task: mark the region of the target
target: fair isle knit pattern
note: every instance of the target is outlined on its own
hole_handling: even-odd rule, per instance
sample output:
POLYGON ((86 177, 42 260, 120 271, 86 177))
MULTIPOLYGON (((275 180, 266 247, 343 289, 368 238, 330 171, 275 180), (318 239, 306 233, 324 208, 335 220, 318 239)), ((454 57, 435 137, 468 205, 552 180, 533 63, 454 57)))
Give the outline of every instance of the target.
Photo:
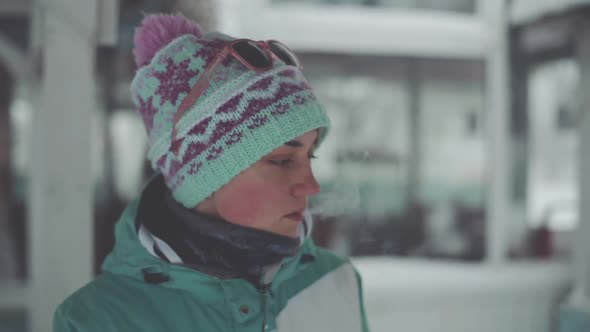
POLYGON ((176 200, 188 208, 192 208, 268 153, 289 141, 311 130, 321 129, 318 144, 324 139, 329 125, 328 118, 299 69, 275 60, 272 68, 262 72, 255 72, 247 68, 232 56, 228 56, 216 69, 209 86, 178 122, 176 139, 172 142, 172 129, 174 116, 183 99, 196 83, 209 63, 214 59, 231 37, 217 33, 210 33, 199 37, 192 35, 180 36, 158 51, 149 64, 139 69, 131 85, 133 100, 140 112, 149 136, 149 147, 148 156, 153 168, 163 174, 167 185, 176 200))

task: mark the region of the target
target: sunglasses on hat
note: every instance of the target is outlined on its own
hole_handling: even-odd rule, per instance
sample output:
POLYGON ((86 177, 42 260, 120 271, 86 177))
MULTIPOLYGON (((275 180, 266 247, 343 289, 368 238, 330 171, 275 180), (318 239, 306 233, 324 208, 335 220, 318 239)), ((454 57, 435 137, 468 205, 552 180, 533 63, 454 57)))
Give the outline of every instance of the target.
POLYGON ((208 87, 212 76, 216 67, 224 60, 231 55, 249 69, 258 72, 264 71, 270 69, 273 65, 273 60, 277 59, 288 65, 301 68, 301 64, 293 52, 286 46, 280 42, 275 40, 263 41, 256 41, 248 39, 238 39, 227 43, 217 55, 214 59, 205 69, 202 75, 182 102, 174 117, 172 135, 172 142, 176 141, 176 125, 183 115, 194 103, 208 87))

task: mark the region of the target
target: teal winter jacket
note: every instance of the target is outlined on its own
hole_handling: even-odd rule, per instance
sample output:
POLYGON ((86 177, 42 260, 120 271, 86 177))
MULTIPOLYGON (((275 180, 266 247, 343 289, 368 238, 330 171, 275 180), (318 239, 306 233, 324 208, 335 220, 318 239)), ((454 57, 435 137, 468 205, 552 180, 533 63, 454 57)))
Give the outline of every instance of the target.
POLYGON ((135 224, 139 201, 137 198, 124 212, 116 226, 116 243, 113 251, 104 262, 103 271, 99 276, 66 299, 54 313, 53 332, 167 331, 216 332, 246 331, 311 332, 369 332, 363 305, 361 282, 359 275, 348 259, 341 258, 315 245, 310 238, 305 241, 295 256, 284 259, 277 272, 261 288, 243 279, 221 279, 180 264, 169 263, 149 253, 140 242, 135 224))

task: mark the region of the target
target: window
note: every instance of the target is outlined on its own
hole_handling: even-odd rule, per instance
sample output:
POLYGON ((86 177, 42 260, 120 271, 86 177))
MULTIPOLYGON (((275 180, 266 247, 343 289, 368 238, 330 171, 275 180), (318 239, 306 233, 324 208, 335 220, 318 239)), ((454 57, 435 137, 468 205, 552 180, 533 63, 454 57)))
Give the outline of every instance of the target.
POLYGON ((26 126, 30 125, 31 115, 30 105, 24 100, 15 98, 15 93, 17 82, 5 65, 0 62, 0 115, 0 184, 0 242, 0 281, 9 281, 24 280, 26 276, 26 250, 25 241, 26 219, 25 215, 26 207, 25 203, 26 197, 26 180, 27 176, 26 161, 28 131, 26 126))
POLYGON ((521 194, 515 204, 521 215, 514 226, 518 237, 513 243, 520 243, 511 247, 511 256, 516 259, 528 256, 566 258, 571 255, 574 234, 579 220, 578 211, 579 176, 578 171, 578 129, 576 125, 580 107, 577 99, 580 70, 575 60, 566 58, 542 63, 533 67, 528 73, 528 91, 526 115, 526 135, 523 135, 522 143, 515 146, 517 152, 514 158, 516 189, 521 194))
POLYGON ((0 293, 8 293, 6 297, 0 296, 0 331, 21 331, 25 330, 27 318, 26 308, 19 303, 15 304, 12 300, 18 301, 28 277, 27 264, 28 258, 27 247, 25 242, 27 225, 26 210, 27 186, 28 173, 26 158, 28 150, 31 114, 30 104, 25 100, 21 99, 16 90, 19 83, 6 64, 0 59, 0 226, 0 293))

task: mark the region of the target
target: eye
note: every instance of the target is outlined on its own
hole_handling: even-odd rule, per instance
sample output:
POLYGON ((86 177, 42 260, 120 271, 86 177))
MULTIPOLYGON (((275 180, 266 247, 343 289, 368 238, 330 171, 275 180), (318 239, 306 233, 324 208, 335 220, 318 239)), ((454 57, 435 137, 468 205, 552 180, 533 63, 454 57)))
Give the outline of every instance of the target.
POLYGON ((292 159, 273 159, 269 160, 269 162, 274 165, 282 167, 287 167, 291 166, 294 162, 294 160, 292 159))

